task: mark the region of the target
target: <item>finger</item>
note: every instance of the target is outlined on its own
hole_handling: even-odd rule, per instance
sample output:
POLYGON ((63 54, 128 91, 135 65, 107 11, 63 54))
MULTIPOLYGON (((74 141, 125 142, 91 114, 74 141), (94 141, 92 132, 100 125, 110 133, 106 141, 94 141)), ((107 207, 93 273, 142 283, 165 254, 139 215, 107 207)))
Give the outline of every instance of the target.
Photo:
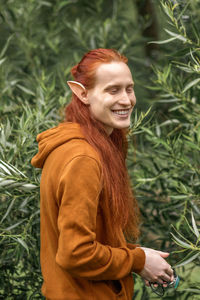
POLYGON ((164 281, 163 286, 165 289, 168 285, 168 283, 166 282, 165 283, 164 281))
POLYGON ((170 279, 171 282, 174 281, 175 278, 173 274, 170 279))
POLYGON ((149 281, 145 280, 144 279, 145 285, 149 287, 150 285, 149 281))
POLYGON ((170 265, 169 267, 166 271, 166 272, 170 277, 170 281, 171 283, 174 279, 174 272, 172 268, 171 267, 170 265))
POLYGON ((167 252, 157 251, 160 256, 164 258, 167 258, 169 255, 169 253, 167 252))
POLYGON ((171 276, 167 275, 169 274, 165 274, 159 279, 163 281, 162 284, 165 282, 169 283, 170 281, 171 283, 171 276))
POLYGON ((168 266, 166 270, 166 272, 170 275, 174 274, 174 272, 171 266, 168 264, 168 266))
POLYGON ((161 278, 157 278, 156 282, 151 283, 153 284, 153 286, 160 284, 162 285, 164 280, 161 278))

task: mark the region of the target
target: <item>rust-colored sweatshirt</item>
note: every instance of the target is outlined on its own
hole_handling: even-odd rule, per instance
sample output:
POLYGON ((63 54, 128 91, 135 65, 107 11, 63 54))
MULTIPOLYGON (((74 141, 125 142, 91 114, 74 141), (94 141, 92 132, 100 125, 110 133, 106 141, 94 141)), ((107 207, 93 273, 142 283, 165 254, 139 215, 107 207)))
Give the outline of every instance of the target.
POLYGON ((109 245, 109 234, 112 230, 109 226, 108 218, 109 214, 104 205, 106 195, 102 182, 102 168, 98 154, 84 138, 77 123, 62 123, 61 124, 38 135, 39 151, 33 158, 31 162, 34 167, 42 168, 41 185, 40 184, 41 195, 41 265, 44 282, 42 288, 43 295, 49 300, 112 300, 116 299, 131 300, 133 295, 133 281, 131 272, 139 272, 143 269, 145 261, 144 251, 126 242, 122 232, 120 232, 115 246, 109 245))

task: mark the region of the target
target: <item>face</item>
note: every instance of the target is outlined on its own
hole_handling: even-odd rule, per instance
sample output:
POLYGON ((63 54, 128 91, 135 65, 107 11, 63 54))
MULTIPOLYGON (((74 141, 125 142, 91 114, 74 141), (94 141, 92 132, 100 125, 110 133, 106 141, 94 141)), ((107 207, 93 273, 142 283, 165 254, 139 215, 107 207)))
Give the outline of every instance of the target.
POLYGON ((133 86, 134 85, 131 73, 128 67, 125 63, 121 62, 114 62, 102 64, 97 68, 96 73, 96 80, 94 88, 87 91, 87 99, 89 104, 89 108, 92 115, 98 120, 104 124, 106 131, 110 136, 114 128, 122 129, 130 127, 130 119, 133 108, 136 103, 136 99, 134 91, 133 86))

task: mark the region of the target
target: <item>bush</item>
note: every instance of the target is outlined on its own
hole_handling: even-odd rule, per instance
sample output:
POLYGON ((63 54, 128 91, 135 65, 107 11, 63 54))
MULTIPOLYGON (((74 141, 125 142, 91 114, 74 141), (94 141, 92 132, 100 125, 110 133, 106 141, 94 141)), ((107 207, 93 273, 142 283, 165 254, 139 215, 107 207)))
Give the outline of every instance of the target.
MULTIPOLYGON (((176 268, 181 277, 180 287, 176 294, 168 295, 165 299, 190 299, 191 295, 200 294, 198 274, 192 283, 187 276, 186 283, 182 277, 189 267, 188 263, 194 262, 190 266, 195 271, 195 265, 199 271, 200 260, 200 233, 198 229, 200 218, 199 200, 200 196, 200 123, 199 119, 200 107, 199 99, 200 93, 200 53, 199 49, 200 41, 198 29, 200 2, 175 1, 175 4, 170 1, 162 1, 162 8, 169 21, 166 31, 169 36, 164 40, 155 42, 163 47, 167 54, 153 67, 155 75, 151 86, 147 87, 156 92, 153 109, 151 113, 153 116, 146 126, 142 125, 132 132, 132 144, 129 155, 129 169, 141 208, 143 220, 141 243, 152 247, 152 242, 155 247, 171 252, 170 261, 176 268)), ((149 299, 145 290, 143 297, 138 299, 149 299)), ((194 279, 193 273, 191 269, 190 277, 194 279)))
MULTIPOLYGON (((143 100, 139 107, 144 108, 154 102, 153 108, 145 118, 145 111, 138 116, 134 114, 133 129, 130 133, 130 144, 128 166, 136 194, 141 207, 143 222, 141 243, 146 246, 159 248, 176 251, 170 261, 173 265, 187 254, 186 260, 194 261, 199 267, 199 206, 199 142, 200 138, 199 119, 199 48, 198 17, 200 6, 199 1, 176 1, 176 5, 169 1, 164 1, 162 5, 170 24, 165 23, 171 39, 166 42, 157 42, 160 48, 156 47, 150 56, 146 54, 144 47, 150 38, 141 32, 150 25, 151 17, 138 15, 136 8, 139 1, 116 1, 112 2, 102 1, 53 1, 55 2, 27 0, 25 4, 19 0, 13 1, 0 2, 0 79, 1 116, 0 135, 0 231, 2 252, 0 263, 0 299, 42 299, 40 288, 42 280, 40 271, 39 256, 39 192, 40 170, 32 169, 30 161, 37 148, 35 138, 38 133, 57 124, 63 117, 63 108, 70 95, 64 80, 69 79, 71 66, 90 48, 103 47, 117 48, 129 57, 130 67, 134 64, 134 76, 137 98, 143 100), (150 66, 152 57, 154 62, 154 77, 150 66), (143 89, 149 85, 151 89, 143 89), (173 241, 180 245, 179 249, 173 241)), ((199 289, 191 282, 186 281, 177 295, 183 300, 192 295, 187 289, 193 288, 192 293, 199 293, 199 289)), ((136 286, 136 299, 149 299, 149 294, 138 278, 136 286)), ((179 268, 178 272, 183 282, 188 273, 188 265, 179 268)), ((156 7, 158 18, 166 20, 156 7)), ((165 299, 174 299, 174 294, 165 299)))

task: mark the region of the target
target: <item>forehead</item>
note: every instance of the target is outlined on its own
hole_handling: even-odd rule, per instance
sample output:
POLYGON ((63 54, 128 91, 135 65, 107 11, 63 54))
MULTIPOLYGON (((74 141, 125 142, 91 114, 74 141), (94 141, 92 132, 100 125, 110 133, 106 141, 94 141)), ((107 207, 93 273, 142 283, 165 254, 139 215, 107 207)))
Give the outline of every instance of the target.
POLYGON ((133 83, 133 81, 131 73, 129 68, 126 63, 120 62, 113 62, 109 63, 104 63, 99 66, 98 67, 96 71, 95 82, 95 87, 97 86, 116 85, 125 85, 133 83))

